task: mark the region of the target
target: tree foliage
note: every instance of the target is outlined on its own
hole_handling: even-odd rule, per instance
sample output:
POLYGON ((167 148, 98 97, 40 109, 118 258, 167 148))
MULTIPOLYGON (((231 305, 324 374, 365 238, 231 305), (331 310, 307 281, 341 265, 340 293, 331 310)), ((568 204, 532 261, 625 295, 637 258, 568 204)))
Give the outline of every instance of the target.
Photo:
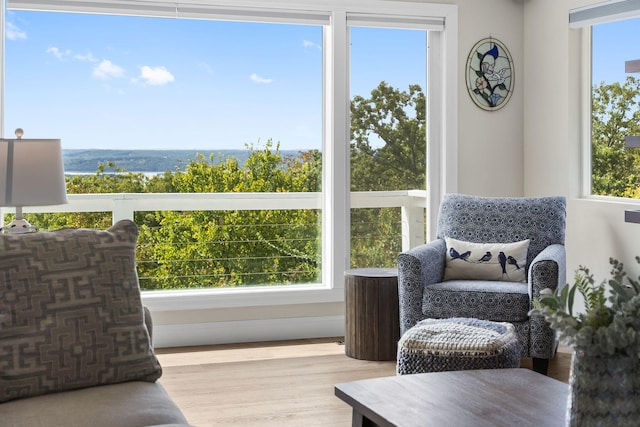
MULTIPOLYGON (((394 88, 383 81, 371 93, 370 97, 355 96, 351 104, 351 191, 372 191, 424 189, 426 184, 426 97, 419 85, 410 85, 407 92, 394 88)), ((397 254, 401 251, 401 212, 398 208, 352 209, 351 220, 351 267, 395 267, 397 254)))
MULTIPOLYGON (((253 211, 188 211, 136 212, 134 220, 139 227, 138 266, 142 287, 146 289, 165 289, 298 283, 312 283, 320 281, 321 261, 321 212, 314 210, 257 210, 253 211)), ((305 151, 296 156, 282 156, 278 145, 269 140, 262 148, 249 145, 250 155, 243 164, 233 157, 219 159, 197 155, 183 167, 153 176, 126 171, 112 162, 98 164, 96 174, 67 176, 67 189, 70 194, 133 193, 318 192, 322 185, 322 154, 316 150, 305 151)), ((372 191, 424 189, 426 172, 426 97, 419 85, 410 85, 407 92, 394 88, 383 81, 367 97, 355 96, 351 103, 351 191, 372 191)), ((593 88, 592 123, 592 190, 594 194, 640 198, 640 149, 624 149, 625 135, 640 135, 640 80, 629 76, 624 83, 602 84, 593 88)), ((351 216, 351 267, 392 267, 401 248, 400 210, 396 208, 354 209, 351 216)), ((73 213, 29 214, 27 219, 43 229, 70 227, 108 228, 112 221, 110 212, 73 213)))
MULTIPOLYGON (((141 275, 154 278, 164 288, 174 288, 186 281, 193 287, 239 286, 259 284, 308 283, 318 282, 320 275, 320 212, 312 210, 262 210, 258 211, 202 211, 182 212, 178 211, 149 213, 151 222, 158 226, 144 228, 141 233, 141 240, 154 243, 141 249, 145 258, 153 261, 141 267, 141 275)), ((252 153, 242 168, 234 157, 218 164, 201 156, 189 163, 184 172, 176 171, 171 177, 170 186, 180 193, 276 192, 301 192, 318 191, 321 177, 315 170, 318 166, 307 160, 319 158, 316 152, 303 152, 299 158, 282 159, 270 140, 262 151, 251 147, 252 153)))
MULTIPOLYGON (((163 211, 135 212, 134 220, 139 227, 138 250, 138 271, 142 289, 174 289, 319 282, 321 270, 321 212, 316 210, 283 210, 208 211, 163 211)), ((261 148, 249 145, 250 155, 242 165, 232 156, 219 161, 213 156, 197 155, 181 168, 153 176, 126 171, 112 162, 98 164, 96 174, 67 176, 67 189, 70 194, 137 193, 318 192, 322 187, 322 154, 315 149, 287 157, 280 154, 279 145, 270 140, 261 148)), ((423 189, 425 185, 426 117, 425 95, 418 85, 411 85, 406 93, 381 82, 371 93, 371 98, 354 97, 351 110, 351 187, 353 191, 423 189)), ((354 209, 352 217, 352 267, 392 267, 401 248, 400 208, 354 209)), ((112 224, 111 212, 87 213, 28 214, 27 219, 43 229, 70 227, 107 228, 112 224)))
POLYGON ((640 197, 640 150, 635 148, 624 149, 625 135, 640 135, 640 80, 629 76, 624 83, 601 84, 593 88, 592 101, 592 194, 636 198, 640 197))
POLYGON ((373 90, 369 98, 355 96, 351 104, 351 190, 356 191, 368 191, 414 189, 421 189, 425 188, 426 164, 426 100, 425 95, 419 85, 410 85, 408 92, 401 91, 390 86, 384 80, 373 90))

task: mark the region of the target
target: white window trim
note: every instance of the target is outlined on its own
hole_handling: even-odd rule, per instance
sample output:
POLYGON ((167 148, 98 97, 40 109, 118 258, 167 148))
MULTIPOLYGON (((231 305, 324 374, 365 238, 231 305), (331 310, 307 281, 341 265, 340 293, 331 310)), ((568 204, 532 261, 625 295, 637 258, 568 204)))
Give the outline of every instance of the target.
POLYGON ((570 10, 569 15, 569 28, 580 28, 595 25, 601 23, 612 22, 618 20, 627 19, 640 16, 640 0, 610 0, 605 2, 570 10))
MULTIPOLYGON (((347 13, 364 18, 396 17, 400 20, 411 15, 414 28, 422 17, 428 25, 445 24, 442 31, 429 33, 427 57, 428 117, 427 122, 428 154, 427 180, 429 216, 427 222, 430 239, 436 227, 437 212, 440 201, 445 193, 457 191, 457 105, 458 9, 456 5, 373 0, 365 2, 354 0, 290 0, 286 1, 258 0, 192 0, 188 2, 131 0, 110 1, 92 0, 77 1, 61 0, 6 0, 11 7, 23 9, 58 10, 81 4, 85 12, 118 14, 115 8, 120 7, 121 13, 147 7, 156 13, 177 14, 181 8, 190 13, 206 10, 213 17, 220 17, 223 10, 226 19, 270 21, 283 14, 302 23, 330 14, 331 26, 324 29, 324 63, 333 70, 324 77, 324 154, 323 188, 327 189, 323 200, 323 285, 264 288, 155 291, 143 292, 143 302, 153 310, 161 311, 296 304, 340 302, 344 300, 344 272, 349 266, 349 101, 347 30, 347 13)), ((0 30, 5 35, 4 0, 0 30)), ((3 117, 0 117, 0 134, 4 135, 3 117)), ((0 66, 4 75, 4 56, 1 57, 0 66)), ((0 114, 4 116, 4 106, 0 105, 0 114)))
POLYGON ((581 198, 594 197, 598 197, 592 195, 592 146, 591 142, 592 138, 591 133, 592 125, 591 121, 592 111, 592 84, 591 51, 592 48, 591 27, 580 29, 581 33, 580 38, 580 48, 582 63, 580 69, 580 76, 582 80, 581 89, 581 98, 586 102, 581 102, 581 116, 583 119, 581 129, 582 141, 581 150, 582 170, 581 183, 581 198))
POLYGON ((580 113, 581 123, 580 130, 581 140, 580 151, 581 168, 579 189, 581 198, 607 202, 617 202, 624 201, 625 203, 640 204, 640 200, 620 197, 597 195, 592 194, 592 79, 592 27, 599 24, 640 17, 640 0, 611 0, 606 2, 569 10, 569 28, 573 31, 578 31, 580 59, 579 67, 576 71, 580 76, 581 81, 579 95, 582 100, 580 113))

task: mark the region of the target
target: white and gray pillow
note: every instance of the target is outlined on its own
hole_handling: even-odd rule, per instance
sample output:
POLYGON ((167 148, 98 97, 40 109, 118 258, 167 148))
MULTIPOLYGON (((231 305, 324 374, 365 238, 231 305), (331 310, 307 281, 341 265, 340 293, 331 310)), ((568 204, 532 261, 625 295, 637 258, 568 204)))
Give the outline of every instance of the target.
POLYGON ((474 243, 445 237, 446 249, 444 280, 478 280, 527 282, 526 268, 527 256, 530 239, 509 243, 474 243))
POLYGON ((107 230, 72 229, 16 235, 0 234, 0 402, 48 393, 135 380, 154 382, 161 376, 162 370, 153 350, 145 323, 135 262, 137 229, 133 221, 123 220, 107 230))

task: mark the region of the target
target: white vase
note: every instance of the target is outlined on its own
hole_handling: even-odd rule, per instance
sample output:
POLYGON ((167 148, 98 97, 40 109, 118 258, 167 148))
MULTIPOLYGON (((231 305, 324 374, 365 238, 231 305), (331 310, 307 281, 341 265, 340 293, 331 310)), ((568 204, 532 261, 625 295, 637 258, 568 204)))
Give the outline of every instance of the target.
POLYGON ((614 427, 632 426, 637 427, 640 423, 640 364, 637 355, 633 357, 623 356, 601 357, 586 356, 582 351, 573 351, 570 375, 570 394, 567 406, 566 427, 614 427))

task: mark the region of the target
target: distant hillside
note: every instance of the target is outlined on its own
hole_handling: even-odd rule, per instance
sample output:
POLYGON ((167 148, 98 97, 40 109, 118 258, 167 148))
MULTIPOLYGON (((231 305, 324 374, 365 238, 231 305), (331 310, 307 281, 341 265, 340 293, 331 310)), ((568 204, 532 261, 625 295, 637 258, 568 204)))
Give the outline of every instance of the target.
MULTIPOLYGON (((177 168, 184 170, 185 165, 191 160, 195 159, 197 154, 202 154, 208 159, 210 154, 214 153, 214 162, 218 163, 230 157, 236 158, 240 164, 244 164, 251 152, 247 150, 120 150, 110 150, 92 149, 86 150, 64 149, 63 155, 65 171, 69 173, 95 173, 100 163, 114 162, 117 167, 133 172, 163 172, 168 170, 173 171, 177 168)), ((281 156, 298 156, 300 152, 296 150, 281 150, 281 156)))

